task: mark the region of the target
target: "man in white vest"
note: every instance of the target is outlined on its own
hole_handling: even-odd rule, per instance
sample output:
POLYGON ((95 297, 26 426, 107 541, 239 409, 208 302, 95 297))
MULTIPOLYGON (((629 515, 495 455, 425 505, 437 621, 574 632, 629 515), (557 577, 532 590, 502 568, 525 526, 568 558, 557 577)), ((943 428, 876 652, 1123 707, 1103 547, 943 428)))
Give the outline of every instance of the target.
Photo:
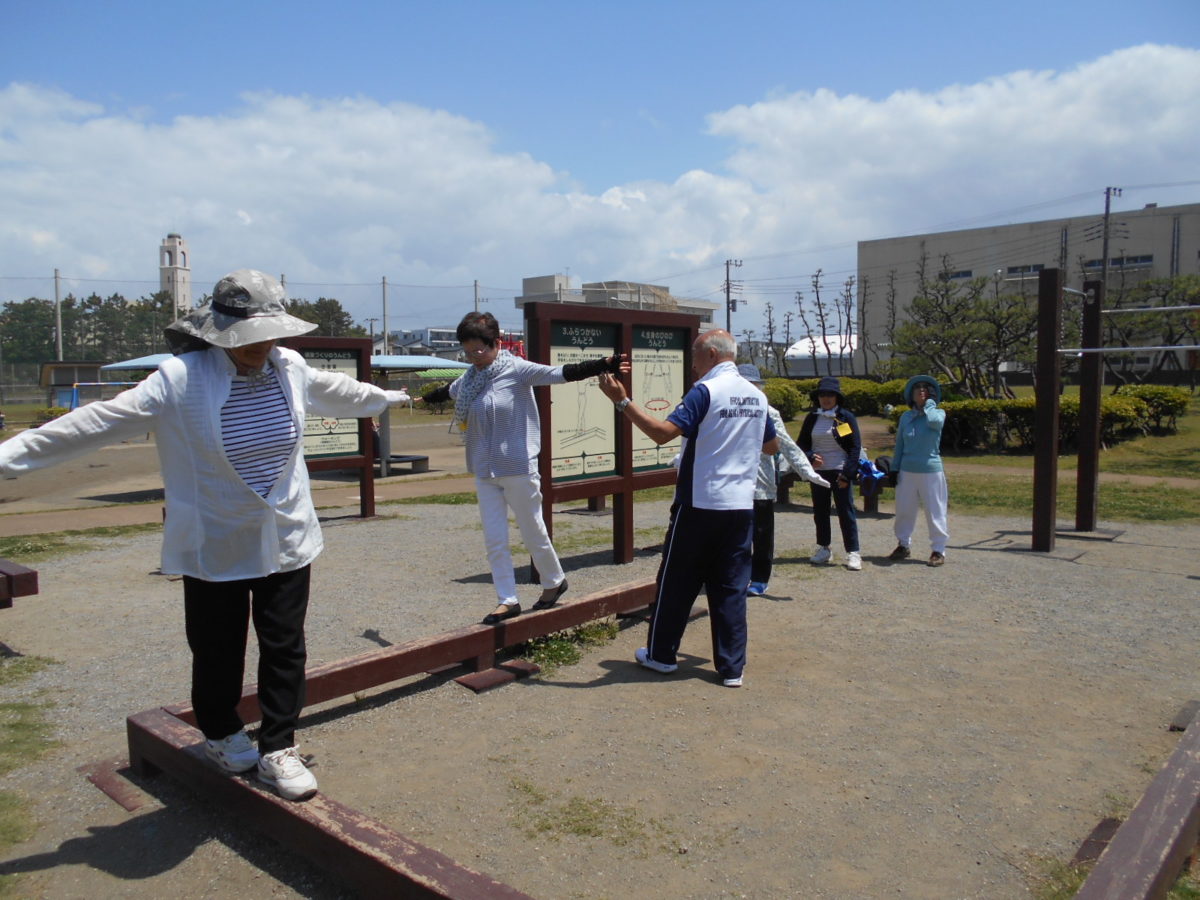
POLYGON ((665 421, 652 416, 629 399, 623 386, 613 375, 601 375, 600 389, 633 424, 659 445, 684 437, 678 479, 647 647, 637 650, 636 660, 645 667, 664 674, 677 670, 676 656, 692 607, 702 587, 706 590, 712 626, 714 664, 725 686, 741 687, 746 659, 746 597, 750 576, 754 492, 760 453, 777 453, 778 441, 763 393, 739 375, 736 365, 736 343, 728 331, 712 330, 700 335, 692 346, 692 368, 697 381, 665 421))

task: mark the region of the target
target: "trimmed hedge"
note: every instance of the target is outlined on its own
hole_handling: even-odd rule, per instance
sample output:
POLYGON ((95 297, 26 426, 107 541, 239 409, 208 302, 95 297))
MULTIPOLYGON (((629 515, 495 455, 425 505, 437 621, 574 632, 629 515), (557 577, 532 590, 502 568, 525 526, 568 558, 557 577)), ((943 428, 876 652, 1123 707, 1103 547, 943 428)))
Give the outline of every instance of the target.
POLYGON ((797 382, 781 378, 767 379, 763 387, 763 391, 767 398, 770 405, 777 409, 784 421, 791 421, 800 410, 804 408, 805 399, 797 389, 797 382))
POLYGON ((36 410, 33 417, 31 427, 36 428, 49 422, 69 412, 69 408, 58 406, 52 406, 36 410))
POLYGON ((1147 414, 1151 428, 1156 431, 1176 431, 1176 418, 1185 415, 1188 409, 1189 395, 1186 390, 1176 387, 1146 384, 1130 384, 1121 386, 1115 393, 1120 397, 1134 397, 1146 403, 1149 409, 1147 414))
MULTIPOLYGON (((943 431, 942 450, 948 453, 1011 448, 1028 451, 1036 445, 1036 398, 1028 397, 1012 400, 973 400, 949 401, 941 404, 947 416, 943 431)), ((1155 412, 1150 403, 1136 396, 1118 394, 1101 397, 1101 443, 1110 446, 1121 440, 1148 434, 1155 419, 1155 412)), ((1060 397, 1059 430, 1059 450, 1077 447, 1079 434, 1079 400, 1073 396, 1060 397)), ((893 434, 903 409, 897 405, 891 416, 891 430, 893 434)))
MULTIPOLYGON (((852 378, 839 378, 840 384, 845 401, 844 406, 857 416, 868 415, 882 415, 888 405, 903 405, 903 388, 908 379, 896 379, 882 384, 871 380, 852 378)), ((813 409, 812 393, 817 389, 820 378, 807 378, 788 381, 797 389, 801 397, 802 409, 813 409)))

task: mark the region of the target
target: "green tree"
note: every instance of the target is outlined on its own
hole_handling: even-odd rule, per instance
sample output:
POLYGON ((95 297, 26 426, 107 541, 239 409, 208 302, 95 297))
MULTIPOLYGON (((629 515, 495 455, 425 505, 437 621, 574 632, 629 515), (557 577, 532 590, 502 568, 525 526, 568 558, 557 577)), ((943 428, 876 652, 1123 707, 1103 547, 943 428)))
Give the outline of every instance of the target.
MULTIPOLYGON (((1200 318, 1193 309, 1177 311, 1107 315, 1103 317, 1103 339, 1106 346, 1120 347, 1194 345, 1200 343, 1200 318)), ((1181 275, 1173 277, 1148 279, 1127 288, 1122 279, 1115 290, 1106 295, 1106 309, 1119 309, 1200 305, 1200 275, 1181 275)), ((1103 354, 1105 367, 1117 385, 1144 382, 1165 369, 1180 369, 1181 363, 1178 351, 1146 351, 1153 361, 1148 368, 1135 367, 1135 354, 1103 354)), ((1196 372, 1193 368, 1191 375, 1194 385, 1196 372)))
POLYGON ((38 363, 55 358, 55 344, 54 329, 55 325, 54 304, 50 301, 32 297, 22 301, 10 301, 4 304, 0 317, 0 337, 4 342, 4 362, 11 364, 38 363))
POLYGON ((331 337, 367 337, 367 332, 362 326, 354 324, 353 319, 337 299, 321 297, 315 302, 299 299, 288 300, 288 310, 292 315, 309 322, 318 323, 318 328, 313 335, 331 337))

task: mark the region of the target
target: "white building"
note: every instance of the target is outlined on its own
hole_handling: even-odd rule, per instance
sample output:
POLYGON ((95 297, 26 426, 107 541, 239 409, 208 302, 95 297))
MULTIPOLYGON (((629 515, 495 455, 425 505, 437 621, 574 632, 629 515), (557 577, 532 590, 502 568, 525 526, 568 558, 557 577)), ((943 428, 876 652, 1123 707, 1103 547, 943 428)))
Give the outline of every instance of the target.
MULTIPOLYGON (((924 258, 928 281, 943 275, 948 279, 965 281, 982 276, 999 279, 1002 291, 1036 295, 1040 270, 1062 268, 1068 286, 1080 290, 1084 281, 1100 279, 1103 268, 1103 215, 1085 216, 858 242, 859 340, 887 359, 888 331, 907 317, 905 310, 918 290, 918 267, 924 258), (894 290, 894 303, 889 304, 888 294, 894 290)), ((1111 294, 1122 287, 1149 278, 1200 273, 1200 203, 1165 207, 1149 204, 1141 209, 1110 214, 1107 291, 1111 294)))
POLYGON ((515 298, 516 308, 522 308, 527 302, 549 302, 628 309, 642 309, 695 315, 700 318, 702 331, 713 325, 714 313, 723 308, 723 304, 672 296, 667 286, 620 281, 610 281, 585 283, 580 290, 570 289, 569 276, 556 274, 522 279, 522 295, 515 298))
POLYGON ((160 291, 167 291, 172 295, 177 316, 185 314, 192 307, 191 288, 191 274, 186 242, 179 234, 169 233, 160 246, 160 291))
POLYGON ((853 374, 852 357, 858 346, 857 335, 833 334, 823 338, 819 335, 797 341, 787 349, 785 356, 787 372, 791 377, 819 377, 831 375, 840 377, 853 374))

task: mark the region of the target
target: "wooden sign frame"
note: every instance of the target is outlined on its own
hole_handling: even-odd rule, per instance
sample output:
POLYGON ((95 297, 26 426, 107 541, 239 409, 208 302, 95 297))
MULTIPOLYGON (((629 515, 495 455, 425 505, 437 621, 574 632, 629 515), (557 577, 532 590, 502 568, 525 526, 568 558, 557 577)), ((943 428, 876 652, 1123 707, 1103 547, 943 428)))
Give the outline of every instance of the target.
MULTIPOLYGON (((353 452, 342 455, 324 455, 313 458, 305 457, 308 472, 354 469, 358 471, 360 491, 360 517, 367 518, 375 516, 374 479, 374 435, 369 418, 359 418, 357 424, 357 447, 353 452)), ((356 377, 361 381, 371 384, 371 340, 367 338, 342 338, 301 336, 282 340, 278 344, 304 355, 318 356, 323 351, 350 351, 355 362, 356 377)))
MULTIPOLYGON (((543 498, 543 514, 549 534, 553 535, 553 504, 588 499, 594 509, 602 505, 604 497, 613 497, 613 562, 627 563, 633 560, 633 498, 635 490, 675 484, 677 473, 673 466, 637 470, 632 457, 635 443, 632 423, 626 416, 618 415, 597 388, 592 388, 608 409, 615 437, 615 472, 597 477, 575 476, 556 479, 554 449, 554 413, 549 386, 536 388, 541 429, 539 465, 543 498)), ((679 395, 670 399, 672 410, 692 384, 692 346, 699 333, 700 316, 677 313, 535 302, 524 306, 526 342, 530 360, 554 365, 552 338, 565 327, 582 326, 613 337, 612 346, 599 343, 584 358, 607 356, 619 351, 632 359, 635 348, 635 334, 646 330, 677 331, 682 339, 682 368, 679 395)), ((633 397, 633 373, 621 379, 633 397)))

